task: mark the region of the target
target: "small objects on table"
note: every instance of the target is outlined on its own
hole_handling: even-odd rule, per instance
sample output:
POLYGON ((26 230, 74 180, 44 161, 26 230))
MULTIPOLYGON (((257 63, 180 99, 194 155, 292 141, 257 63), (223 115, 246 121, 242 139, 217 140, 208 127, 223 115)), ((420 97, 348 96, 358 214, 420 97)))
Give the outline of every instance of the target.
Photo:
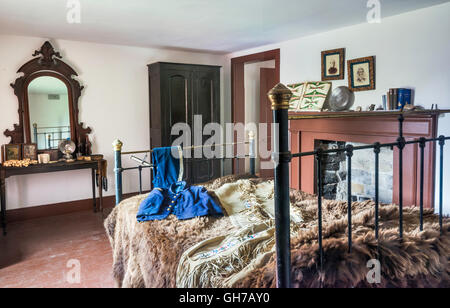
POLYGON ((64 157, 67 162, 71 162, 75 161, 72 156, 72 153, 74 153, 76 148, 75 143, 69 139, 65 140, 63 140, 59 143, 58 147, 60 151, 64 154, 64 157))
POLYGON ((48 153, 43 153, 38 155, 38 162, 41 164, 45 164, 49 162, 50 160, 50 154, 48 153))
POLYGON ((5 162, 11 160, 20 160, 23 158, 22 155, 22 144, 3 144, 2 147, 1 151, 2 157, 2 161, 5 162))
POLYGON ((36 160, 38 159, 37 148, 37 144, 35 143, 32 144, 22 144, 22 159, 26 160, 24 159, 36 160))
POLYGON ((3 166, 6 167, 28 167, 29 165, 33 165, 38 164, 38 162, 37 160, 25 159, 23 160, 9 160, 3 163, 3 166))
POLYGON ((404 106, 403 109, 405 111, 412 111, 416 109, 416 106, 409 104, 408 104, 404 106))
POLYGON ((98 161, 103 159, 103 155, 91 155, 89 156, 78 156, 77 159, 79 161, 98 161))

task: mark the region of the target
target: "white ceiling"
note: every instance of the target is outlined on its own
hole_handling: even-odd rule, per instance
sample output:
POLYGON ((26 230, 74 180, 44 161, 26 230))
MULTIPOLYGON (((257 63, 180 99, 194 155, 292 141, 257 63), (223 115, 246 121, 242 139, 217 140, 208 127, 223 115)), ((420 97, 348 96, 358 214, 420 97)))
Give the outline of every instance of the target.
MULTIPOLYGON (((368 0, 188 0, 78 0, 81 4, 81 24, 70 24, 65 20, 68 12, 67 3, 75 0, 0 0, 0 33, 35 36, 52 39, 63 39, 136 46, 159 47, 200 50, 222 53, 240 50, 291 39, 338 28, 366 22, 368 0)), ((380 0, 382 17, 386 17, 450 1, 450 0, 380 0)))

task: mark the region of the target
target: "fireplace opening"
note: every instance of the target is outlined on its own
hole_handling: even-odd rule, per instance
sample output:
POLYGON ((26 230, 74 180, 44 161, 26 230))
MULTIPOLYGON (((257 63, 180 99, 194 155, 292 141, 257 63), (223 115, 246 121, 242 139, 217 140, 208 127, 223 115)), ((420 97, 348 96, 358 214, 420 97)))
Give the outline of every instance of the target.
MULTIPOLYGON (((375 157, 373 149, 362 150, 354 151, 352 159, 352 200, 356 201, 375 200, 375 157)), ((329 154, 324 156, 322 168, 323 190, 324 198, 331 200, 347 201, 347 158, 345 152, 341 152, 334 154, 329 154)), ((393 195, 393 162, 394 156, 393 149, 389 148, 382 148, 379 156, 380 162, 379 167, 379 199, 381 203, 392 203, 393 195)), ((348 142, 340 142, 323 140, 319 142, 320 147, 325 150, 334 149, 344 149, 347 145, 360 146, 365 144, 348 142)))

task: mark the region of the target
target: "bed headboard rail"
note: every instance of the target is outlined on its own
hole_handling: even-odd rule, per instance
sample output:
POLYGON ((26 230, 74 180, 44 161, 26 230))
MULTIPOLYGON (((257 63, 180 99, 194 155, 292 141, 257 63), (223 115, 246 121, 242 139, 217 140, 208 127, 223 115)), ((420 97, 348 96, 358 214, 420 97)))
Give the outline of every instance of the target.
MULTIPOLYGON (((122 181, 122 173, 128 170, 138 170, 139 182, 139 192, 141 195, 143 191, 142 184, 142 170, 146 168, 153 168, 152 164, 135 156, 134 154, 152 153, 152 149, 138 151, 122 152, 123 142, 117 139, 113 143, 115 167, 114 166, 115 180, 115 186, 116 204, 119 204, 122 200, 123 196, 122 181), (122 168, 122 155, 131 155, 130 158, 140 164, 135 167, 122 168)), ((222 147, 234 145, 245 144, 249 145, 249 149, 248 154, 241 156, 225 157, 225 155, 219 159, 221 159, 223 163, 226 159, 237 159, 238 163, 240 159, 249 159, 250 175, 256 175, 256 158, 257 158, 255 134, 251 131, 248 134, 248 141, 243 142, 229 143, 195 146, 183 147, 183 150, 210 147, 214 146, 218 147, 222 147)), ((222 166, 222 177, 225 172, 222 166)))

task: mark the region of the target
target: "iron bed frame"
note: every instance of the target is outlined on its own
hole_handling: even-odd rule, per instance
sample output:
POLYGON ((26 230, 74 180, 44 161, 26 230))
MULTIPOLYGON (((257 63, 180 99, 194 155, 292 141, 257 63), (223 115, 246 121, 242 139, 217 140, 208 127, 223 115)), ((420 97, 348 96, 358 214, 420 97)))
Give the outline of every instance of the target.
MULTIPOLYGON (((139 193, 143 194, 142 183, 142 173, 143 169, 148 168, 152 169, 153 165, 143 159, 138 158, 133 154, 147 154, 152 152, 152 150, 135 151, 127 152, 122 152, 123 143, 119 140, 115 140, 113 143, 115 162, 115 168, 114 168, 116 188, 115 187, 116 205, 122 201, 123 194, 122 185, 122 173, 129 170, 138 170, 139 182, 139 193), (141 164, 136 167, 122 168, 122 155, 131 155, 129 158, 141 164)), ((225 169, 224 164, 227 159, 237 159, 237 168, 239 171, 239 159, 249 159, 249 167, 250 175, 255 176, 256 174, 256 151, 255 136, 253 132, 249 132, 248 137, 248 141, 242 142, 228 143, 212 145, 212 146, 221 147, 239 145, 249 145, 249 151, 247 155, 241 156, 213 158, 211 159, 217 159, 222 161, 222 176, 225 176, 225 169)), ((211 147, 211 145, 207 145, 205 146, 196 146, 184 147, 182 150, 200 148, 211 147)), ((201 159, 205 161, 209 159, 201 159)))
MULTIPOLYGON (((275 126, 274 143, 275 149, 271 157, 275 164, 274 173, 275 230, 277 288, 289 288, 291 284, 290 226, 290 194, 289 165, 292 159, 310 156, 315 156, 317 176, 316 182, 317 186, 318 216, 318 238, 319 272, 323 271, 324 258, 322 228, 322 204, 323 198, 322 161, 325 155, 345 152, 347 159, 347 205, 352 204, 352 193, 351 189, 352 179, 351 169, 353 152, 361 150, 373 149, 375 157, 375 238, 379 241, 379 156, 381 148, 398 147, 399 171, 399 239, 403 239, 403 149, 409 144, 418 144, 420 149, 420 230, 423 231, 424 193, 424 151, 427 143, 437 142, 440 149, 439 182, 439 226, 442 234, 443 214, 443 159, 445 143, 450 137, 441 136, 431 139, 421 138, 407 142, 403 135, 403 124, 407 111, 398 112, 399 135, 396 142, 382 144, 378 142, 370 145, 357 146, 347 145, 346 148, 325 150, 318 148, 311 152, 291 153, 289 149, 289 121, 288 110, 292 93, 287 87, 280 83, 271 90, 268 95, 272 105, 273 119, 275 126)), ((113 143, 115 156, 116 205, 122 200, 122 172, 129 170, 139 170, 140 193, 142 193, 142 169, 154 167, 152 165, 134 156, 131 158, 142 164, 137 167, 122 168, 122 155, 131 155, 151 152, 151 150, 130 152, 121 152, 123 143, 117 140, 113 143)), ((249 140, 250 148, 249 154, 244 157, 233 157, 233 159, 250 157, 250 173, 255 176, 255 165, 256 153, 254 137, 250 136, 249 140)), ((352 252, 352 211, 351 206, 347 206, 348 210, 348 251, 352 252)), ((224 160, 229 158, 219 158, 224 160)))
POLYGON ((373 149, 375 157, 375 238, 379 241, 379 159, 380 149, 386 147, 398 147, 399 171, 399 239, 403 240, 403 150, 406 145, 418 144, 420 149, 420 218, 420 230, 423 231, 424 185, 424 150, 427 143, 437 142, 440 148, 439 185, 439 220, 440 230, 442 235, 443 209, 443 163, 444 147, 446 140, 450 140, 450 137, 441 136, 431 139, 421 138, 411 141, 406 141, 403 134, 403 122, 409 112, 399 112, 398 118, 399 130, 399 135, 396 142, 382 144, 378 142, 371 145, 355 146, 347 145, 345 149, 338 149, 324 150, 319 148, 311 152, 294 153, 289 152, 289 138, 288 115, 289 103, 293 93, 284 84, 278 84, 268 94, 272 104, 273 116, 273 122, 280 127, 274 136, 276 148, 273 159, 277 164, 275 170, 275 214, 276 238, 277 288, 289 288, 291 284, 290 277, 291 273, 290 268, 291 261, 290 254, 290 236, 289 173, 289 165, 292 159, 310 156, 315 156, 317 173, 318 229, 319 271, 323 271, 324 256, 322 242, 322 212, 323 186, 321 165, 324 155, 345 152, 347 159, 347 183, 348 233, 348 252, 352 252, 352 210, 351 206, 352 200, 351 182, 352 156, 355 151, 367 149, 373 149))

